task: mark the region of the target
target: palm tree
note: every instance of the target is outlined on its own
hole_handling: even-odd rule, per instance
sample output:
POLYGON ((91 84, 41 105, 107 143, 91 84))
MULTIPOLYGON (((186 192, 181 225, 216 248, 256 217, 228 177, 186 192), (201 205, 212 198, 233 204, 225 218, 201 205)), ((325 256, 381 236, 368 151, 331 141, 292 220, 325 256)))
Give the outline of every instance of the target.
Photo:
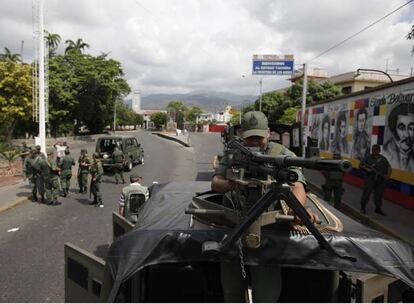
POLYGON ((78 52, 82 53, 82 50, 91 46, 83 41, 82 38, 78 38, 76 42, 75 42, 72 40, 67 40, 64 42, 68 45, 67 46, 65 50, 65 53, 67 53, 71 51, 78 52))
POLYGON ((53 33, 49 33, 46 29, 45 32, 46 36, 45 37, 49 52, 50 57, 51 56, 55 55, 55 52, 58 47, 58 46, 61 41, 61 37, 59 34, 53 33))
POLYGON ((7 47, 4 48, 5 52, 2 54, 0 54, 0 60, 10 60, 14 62, 21 62, 21 55, 16 53, 12 53, 7 47))

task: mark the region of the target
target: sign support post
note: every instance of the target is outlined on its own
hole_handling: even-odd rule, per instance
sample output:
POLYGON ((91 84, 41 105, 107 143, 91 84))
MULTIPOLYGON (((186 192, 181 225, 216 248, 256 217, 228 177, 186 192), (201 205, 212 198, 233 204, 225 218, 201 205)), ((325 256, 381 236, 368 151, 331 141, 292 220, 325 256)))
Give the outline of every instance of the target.
POLYGON ((304 157, 305 153, 305 114, 306 106, 307 86, 307 65, 305 62, 303 65, 303 81, 302 100, 301 120, 302 136, 302 157, 304 157))

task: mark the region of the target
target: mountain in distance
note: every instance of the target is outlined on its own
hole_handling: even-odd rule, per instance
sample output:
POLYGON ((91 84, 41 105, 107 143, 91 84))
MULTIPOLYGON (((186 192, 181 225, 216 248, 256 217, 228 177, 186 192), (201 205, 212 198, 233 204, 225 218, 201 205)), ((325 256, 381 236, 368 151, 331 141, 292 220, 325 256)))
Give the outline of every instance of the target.
POLYGON ((154 94, 141 96, 141 107, 144 109, 165 109, 170 101, 181 101, 188 106, 197 106, 206 112, 217 112, 222 110, 229 105, 236 108, 240 108, 253 103, 257 98, 257 96, 249 95, 241 95, 228 92, 209 91, 197 90, 198 91, 193 91, 186 94, 154 94))

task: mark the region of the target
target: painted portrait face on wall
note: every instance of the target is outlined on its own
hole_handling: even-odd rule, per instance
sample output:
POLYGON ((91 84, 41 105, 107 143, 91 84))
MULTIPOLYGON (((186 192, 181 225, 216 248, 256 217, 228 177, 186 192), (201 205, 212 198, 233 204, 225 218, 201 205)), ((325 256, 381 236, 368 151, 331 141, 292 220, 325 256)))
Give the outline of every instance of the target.
POLYGON ((362 111, 359 111, 357 115, 357 126, 358 132, 361 132, 365 130, 365 128, 367 117, 366 112, 362 111))
POLYGON ((324 121, 322 130, 323 132, 323 138, 327 140, 329 139, 330 127, 329 121, 324 121))
POLYGON ((341 120, 339 126, 339 133, 341 138, 345 138, 347 135, 347 125, 346 120, 341 120))
POLYGON ((407 151, 411 149, 413 144, 414 138, 414 114, 408 113, 408 115, 398 115, 397 119, 396 130, 396 135, 397 133, 396 140, 397 144, 402 151, 407 151))

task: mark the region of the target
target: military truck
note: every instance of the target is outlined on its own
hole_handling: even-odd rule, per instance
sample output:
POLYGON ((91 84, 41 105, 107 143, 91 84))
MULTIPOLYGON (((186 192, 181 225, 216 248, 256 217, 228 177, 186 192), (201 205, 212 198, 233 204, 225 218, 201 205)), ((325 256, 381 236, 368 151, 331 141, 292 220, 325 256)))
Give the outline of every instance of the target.
MULTIPOLYGON (((223 225, 219 221, 210 221, 196 211, 189 214, 188 210, 202 204, 201 211, 210 204, 219 204, 223 199, 222 194, 210 193, 210 182, 185 181, 153 185, 151 196, 143 205, 135 226, 117 214, 113 213, 113 242, 104 260, 70 243, 65 243, 65 302, 223 302, 223 293, 220 281, 220 262, 223 258, 240 261, 238 246, 230 247, 228 251, 217 254, 204 250, 206 243, 213 241, 220 242, 232 233, 234 228, 223 225)), ((340 258, 320 246, 319 241, 307 230, 291 231, 284 221, 262 227, 261 236, 263 243, 257 249, 246 248, 243 261, 247 266, 259 263, 281 265, 283 287, 280 302, 393 302, 406 301, 414 282, 414 248, 408 244, 392 238, 352 220, 312 194, 308 194, 307 203, 322 221, 316 227, 333 248, 342 255, 353 257, 354 260, 340 258)))
POLYGON ((131 136, 116 136, 112 135, 110 136, 103 136, 98 138, 96 142, 96 147, 95 152, 100 154, 102 163, 104 170, 108 170, 113 166, 112 155, 113 151, 116 146, 124 153, 126 159, 124 165, 124 169, 130 172, 135 164, 144 164, 144 151, 141 145, 135 137, 131 136))

